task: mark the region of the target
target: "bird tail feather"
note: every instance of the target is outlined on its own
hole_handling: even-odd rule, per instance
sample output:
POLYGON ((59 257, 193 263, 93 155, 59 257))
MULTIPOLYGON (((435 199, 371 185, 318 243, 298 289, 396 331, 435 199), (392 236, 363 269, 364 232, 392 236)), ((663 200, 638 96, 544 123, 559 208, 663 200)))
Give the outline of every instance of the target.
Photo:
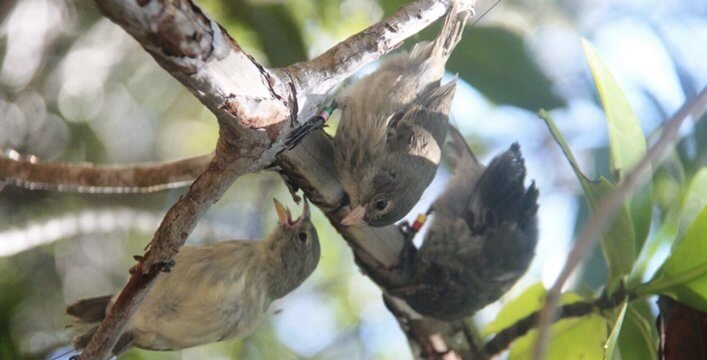
POLYGON ((67 313, 75 318, 77 323, 85 324, 90 323, 94 323, 102 321, 106 314, 106 310, 112 297, 110 294, 106 296, 96 297, 92 298, 82 299, 68 306, 66 310, 67 313))
POLYGON ((538 192, 533 182, 526 191, 524 184, 526 172, 524 161, 518 143, 514 143, 507 151, 493 159, 491 163, 482 175, 471 199, 472 203, 469 208, 477 214, 482 214, 489 211, 498 223, 506 221, 520 221, 522 226, 523 219, 531 217, 537 212, 538 207, 537 202, 538 192))

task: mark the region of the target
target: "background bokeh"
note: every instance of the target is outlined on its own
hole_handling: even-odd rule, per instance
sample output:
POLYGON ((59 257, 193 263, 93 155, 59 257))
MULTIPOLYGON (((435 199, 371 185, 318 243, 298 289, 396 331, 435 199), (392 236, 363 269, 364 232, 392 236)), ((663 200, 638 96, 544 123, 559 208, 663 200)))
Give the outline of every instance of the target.
MULTIPOLYGON (((587 209, 573 173, 536 112, 541 107, 549 110, 588 174, 608 174, 606 125, 580 45, 581 36, 593 43, 620 83, 648 135, 707 82, 707 3, 699 0, 505 0, 468 30, 449 63, 449 72, 460 76, 451 116, 484 162, 516 140, 522 145, 529 176, 540 188, 540 240, 535 261, 528 273, 504 299, 487 307, 474 319, 480 324, 487 323, 505 300, 534 282, 552 283, 562 265, 574 233, 586 218, 587 209)), ((0 147, 48 160, 103 163, 127 163, 175 159, 211 152, 218 136, 215 117, 164 71, 123 30, 101 16, 90 0, 5 0, 0 3, 0 147)), ((0 193, 0 359, 52 358, 68 350, 70 319, 64 315, 65 305, 78 298, 115 292, 124 282, 134 254, 140 254, 165 211, 183 193, 183 189, 147 195, 82 195, 23 190, 7 185, 0 193)), ((318 211, 314 214, 323 249, 319 268, 303 286, 272 307, 270 316, 251 337, 177 352, 129 352, 127 359, 333 358, 401 359, 410 357, 404 336, 380 300, 380 291, 358 271, 346 244, 318 211)), ((397 9, 404 1, 334 0, 204 0, 197 3, 222 23, 247 52, 268 66, 281 66, 311 58, 397 9)), ((207 214, 188 241, 193 244, 235 238, 259 238, 272 228, 276 219, 270 199, 276 197, 298 210, 277 174, 264 172, 243 177, 207 214)), ((686 177, 707 162, 707 124, 686 124, 675 154, 686 177)), ((583 291, 595 290, 606 278, 598 251, 574 277, 575 287, 583 291)), ((414 213, 426 209, 450 173, 444 167, 414 213)), ((666 179, 655 188, 662 203, 671 203, 678 185, 666 179)), ((434 26, 406 43, 432 38, 438 26, 434 26)), ((485 0, 478 2, 478 16, 494 4, 485 0)), ((360 72, 372 71, 375 63, 360 72)))

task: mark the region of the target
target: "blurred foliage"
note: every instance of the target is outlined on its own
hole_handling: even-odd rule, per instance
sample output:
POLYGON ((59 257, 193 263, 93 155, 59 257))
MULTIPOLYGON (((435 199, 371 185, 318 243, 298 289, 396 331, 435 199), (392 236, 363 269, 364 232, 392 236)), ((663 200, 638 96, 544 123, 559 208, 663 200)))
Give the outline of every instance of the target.
MULTIPOLYGON (((630 296, 617 308, 590 324, 593 314, 576 319, 562 320, 552 325, 547 354, 548 359, 580 358, 637 359, 657 358, 658 333, 652 320, 653 315, 642 300, 644 296, 662 294, 707 313, 707 254, 707 206, 703 191, 707 186, 703 168, 694 176, 682 202, 671 203, 683 215, 664 225, 672 229, 662 234, 673 244, 670 253, 651 280, 641 284, 629 282, 626 290, 630 296), (693 219, 682 238, 671 237, 679 234, 673 222, 684 217, 693 219), (685 208, 693 210, 701 209, 696 217, 685 213, 685 208), (571 327, 567 322, 576 322, 581 331, 571 327), (611 329, 608 336, 599 330, 611 329), (595 338, 598 330, 599 338, 595 338)), ((590 181, 581 170, 567 143, 548 113, 542 109, 539 114, 570 164, 583 188, 592 212, 604 197, 611 196, 615 186, 646 153, 646 145, 638 121, 620 88, 592 45, 584 41, 585 52, 606 112, 609 134, 610 167, 616 176, 613 183, 601 176, 597 181, 590 181)), ((652 182, 650 178, 647 185, 639 187, 636 197, 640 198, 640 206, 635 206, 633 214, 629 212, 629 206, 620 207, 601 240, 602 250, 608 269, 608 282, 602 292, 609 295, 622 291, 629 274, 645 270, 644 265, 636 265, 636 259, 645 244, 643 240, 636 241, 634 229, 639 229, 636 233, 648 231, 640 228, 650 225, 645 219, 653 208, 652 197, 640 192, 650 192, 652 182)), ((513 323, 540 306, 545 300, 538 301, 538 297, 544 296, 545 288, 536 286, 506 305, 498 314, 505 324, 513 323), (522 312, 516 311, 524 303, 522 312)), ((528 358, 532 342, 527 339, 532 333, 514 342, 511 348, 511 359, 520 353, 521 358, 528 358)), ((655 251, 650 251, 651 257, 655 255, 655 251)))
MULTIPOLYGON (((481 159, 513 141, 521 142, 529 175, 540 187, 541 239, 533 268, 509 295, 474 318, 486 338, 542 305, 545 289, 538 281, 553 282, 574 229, 581 228, 596 203, 637 160, 660 131, 661 122, 705 85, 704 50, 695 44, 707 41, 707 10, 702 2, 548 1, 539 4, 512 0, 500 3, 477 24, 469 26, 449 62, 449 71, 460 76, 453 117, 481 159), (544 117, 551 132, 532 115, 539 108, 553 109, 544 117), (583 54, 579 38, 588 37, 597 48, 583 54)), ((16 0, 0 4, 0 148, 11 148, 49 160, 106 163, 170 160, 212 151, 219 130, 212 114, 152 60, 138 44, 84 0, 16 0)), ((0 359, 43 358, 51 352, 62 353, 72 334, 62 310, 73 299, 111 293, 123 285, 134 254, 141 253, 166 209, 183 193, 183 189, 148 195, 83 195, 30 191, 7 186, 0 193, 0 250, 11 254, 0 258, 0 359), (10 252, 17 243, 25 250, 10 252)), ((657 338, 652 294, 661 293, 705 310, 704 239, 707 195, 707 124, 704 118, 683 128, 677 148, 627 207, 620 210, 593 261, 585 263, 574 285, 587 298, 625 282, 627 289, 644 297, 611 312, 556 323, 548 357, 562 359, 581 354, 598 359, 611 333, 610 349, 623 359, 654 359, 657 338)), ((354 266, 350 250, 318 210, 314 218, 322 243, 322 258, 316 272, 302 287, 273 307, 272 316, 247 338, 176 352, 130 351, 125 359, 274 358, 333 358, 402 359, 410 356, 404 336, 380 300, 380 291, 354 266)), ((269 66, 283 66, 313 58, 340 41, 397 10, 406 0, 335 0, 199 0, 198 5, 220 22, 248 53, 269 66)), ((287 199, 289 195, 278 176, 269 172, 242 177, 208 213, 188 241, 193 243, 264 236, 276 220, 269 198, 287 199)), ((440 24, 435 24, 403 44, 408 50, 415 42, 433 39, 440 24)), ((510 357, 523 358, 534 335, 530 334, 514 344, 510 357)), ((482 15, 495 1, 477 0, 477 14, 482 15)), ((429 203, 440 185, 422 198, 429 203)), ((450 169, 440 170, 441 184, 450 169)))
POLYGON ((449 71, 458 72, 459 76, 476 88, 492 101, 499 104, 510 104, 533 111, 539 108, 555 108, 565 105, 564 100, 554 94, 551 81, 537 64, 525 47, 523 37, 516 32, 507 28, 492 26, 478 26, 467 30, 464 35, 464 39, 455 50, 448 63, 449 71))

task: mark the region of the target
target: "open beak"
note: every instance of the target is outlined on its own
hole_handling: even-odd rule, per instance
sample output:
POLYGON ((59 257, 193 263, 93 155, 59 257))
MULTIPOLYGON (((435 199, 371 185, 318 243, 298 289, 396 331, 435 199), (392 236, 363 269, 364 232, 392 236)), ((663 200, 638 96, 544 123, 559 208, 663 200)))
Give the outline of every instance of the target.
POLYGON ((364 224, 363 220, 366 212, 366 207, 361 205, 352 210, 341 222, 342 225, 349 226, 359 226, 364 224))
POLYGON ((279 202, 279 201, 273 198, 274 202, 276 211, 279 221, 281 225, 295 226, 303 221, 309 221, 311 213, 309 205, 307 200, 304 198, 304 208, 302 214, 298 219, 292 221, 292 216, 290 210, 279 202))
POLYGON ((290 211, 277 200, 273 199, 275 205, 275 209, 280 223, 281 225, 285 225, 290 223, 291 216, 290 211))
POLYGON ((304 221, 309 221, 311 212, 310 213, 310 209, 308 201, 303 196, 304 206, 303 211, 299 218, 295 221, 291 221, 291 225, 296 225, 304 221))

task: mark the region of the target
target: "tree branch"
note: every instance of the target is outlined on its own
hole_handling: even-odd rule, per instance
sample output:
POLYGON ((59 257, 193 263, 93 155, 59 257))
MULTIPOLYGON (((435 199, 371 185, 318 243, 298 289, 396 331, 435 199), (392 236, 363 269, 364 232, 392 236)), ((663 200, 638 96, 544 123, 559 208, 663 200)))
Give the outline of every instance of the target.
MULTIPOLYGON (((243 52, 235 41, 218 25, 189 0, 137 1, 113 0, 95 0, 104 15, 124 28, 152 55, 159 64, 180 81, 216 115, 220 126, 220 135, 216 154, 206 171, 197 178, 185 196, 172 206, 158 228, 147 252, 129 281, 82 355, 81 359, 103 358, 108 355, 125 325, 148 291, 162 264, 169 263, 203 214, 240 175, 260 170, 272 164, 277 154, 284 150, 284 142, 299 118, 308 119, 314 115, 322 99, 339 81, 382 54, 393 49, 401 41, 443 15, 450 2, 418 0, 405 7, 390 18, 347 40, 313 61, 278 70, 268 70, 243 52)), ((380 229, 340 229, 355 252, 357 261, 372 278, 379 273, 385 275, 376 282, 390 284, 400 280, 399 259, 403 239, 394 227, 380 229)), ((339 223, 342 192, 331 170, 324 171, 327 181, 321 193, 314 186, 323 182, 313 178, 297 155, 286 155, 277 162, 287 168, 282 171, 289 178, 313 180, 298 183, 313 201, 323 207, 332 221, 339 223)), ((331 151, 325 154, 303 154, 310 159, 330 157, 331 151)), ((294 154, 302 155, 301 144, 294 154)), ((311 135, 305 142, 317 141, 311 135)))
POLYGON ((214 154, 204 155, 171 162, 104 166, 91 164, 75 164, 44 162, 33 157, 23 158, 17 153, 11 150, 8 157, 0 157, 0 178, 5 183, 33 190, 50 190, 67 192, 90 193, 149 193, 187 186, 200 174, 204 171, 214 154))
POLYGON ((246 154, 234 154, 224 150, 224 146, 220 141, 216 154, 206 170, 191 185, 188 192, 175 203, 166 214, 155 234, 148 250, 142 260, 131 273, 131 277, 80 357, 80 359, 103 359, 107 357, 114 346, 128 321, 146 295, 161 270, 172 258, 184 243, 199 219, 213 203, 217 201, 239 175, 248 169, 252 158, 246 154))
MULTIPOLYGON (((692 113, 698 114, 703 112, 707 106, 707 86, 697 96, 684 104, 664 125, 660 136, 656 142, 636 165, 619 183, 612 192, 604 196, 575 240, 561 272, 553 286, 549 291, 545 304, 540 314, 538 329, 538 335, 533 352, 533 359, 543 359, 549 330, 563 286, 577 265, 587 257, 592 248, 609 225, 611 220, 616 212, 629 196, 646 181, 651 180, 650 168, 658 165, 667 155, 677 138, 679 128, 685 119, 692 113)), ((699 120, 699 115, 694 117, 699 120)))
MULTIPOLYGON (((633 296, 626 293, 622 288, 610 296, 604 296, 587 301, 580 301, 560 306, 557 310, 557 316, 553 319, 553 323, 568 318, 585 316, 595 311, 601 312, 607 310, 612 309, 626 301, 632 300, 633 296)), ((542 308, 517 321, 512 325, 496 334, 493 338, 486 343, 484 347, 484 352, 487 357, 492 357, 507 349, 512 342, 526 334, 538 325, 538 321, 541 315, 542 308)))

